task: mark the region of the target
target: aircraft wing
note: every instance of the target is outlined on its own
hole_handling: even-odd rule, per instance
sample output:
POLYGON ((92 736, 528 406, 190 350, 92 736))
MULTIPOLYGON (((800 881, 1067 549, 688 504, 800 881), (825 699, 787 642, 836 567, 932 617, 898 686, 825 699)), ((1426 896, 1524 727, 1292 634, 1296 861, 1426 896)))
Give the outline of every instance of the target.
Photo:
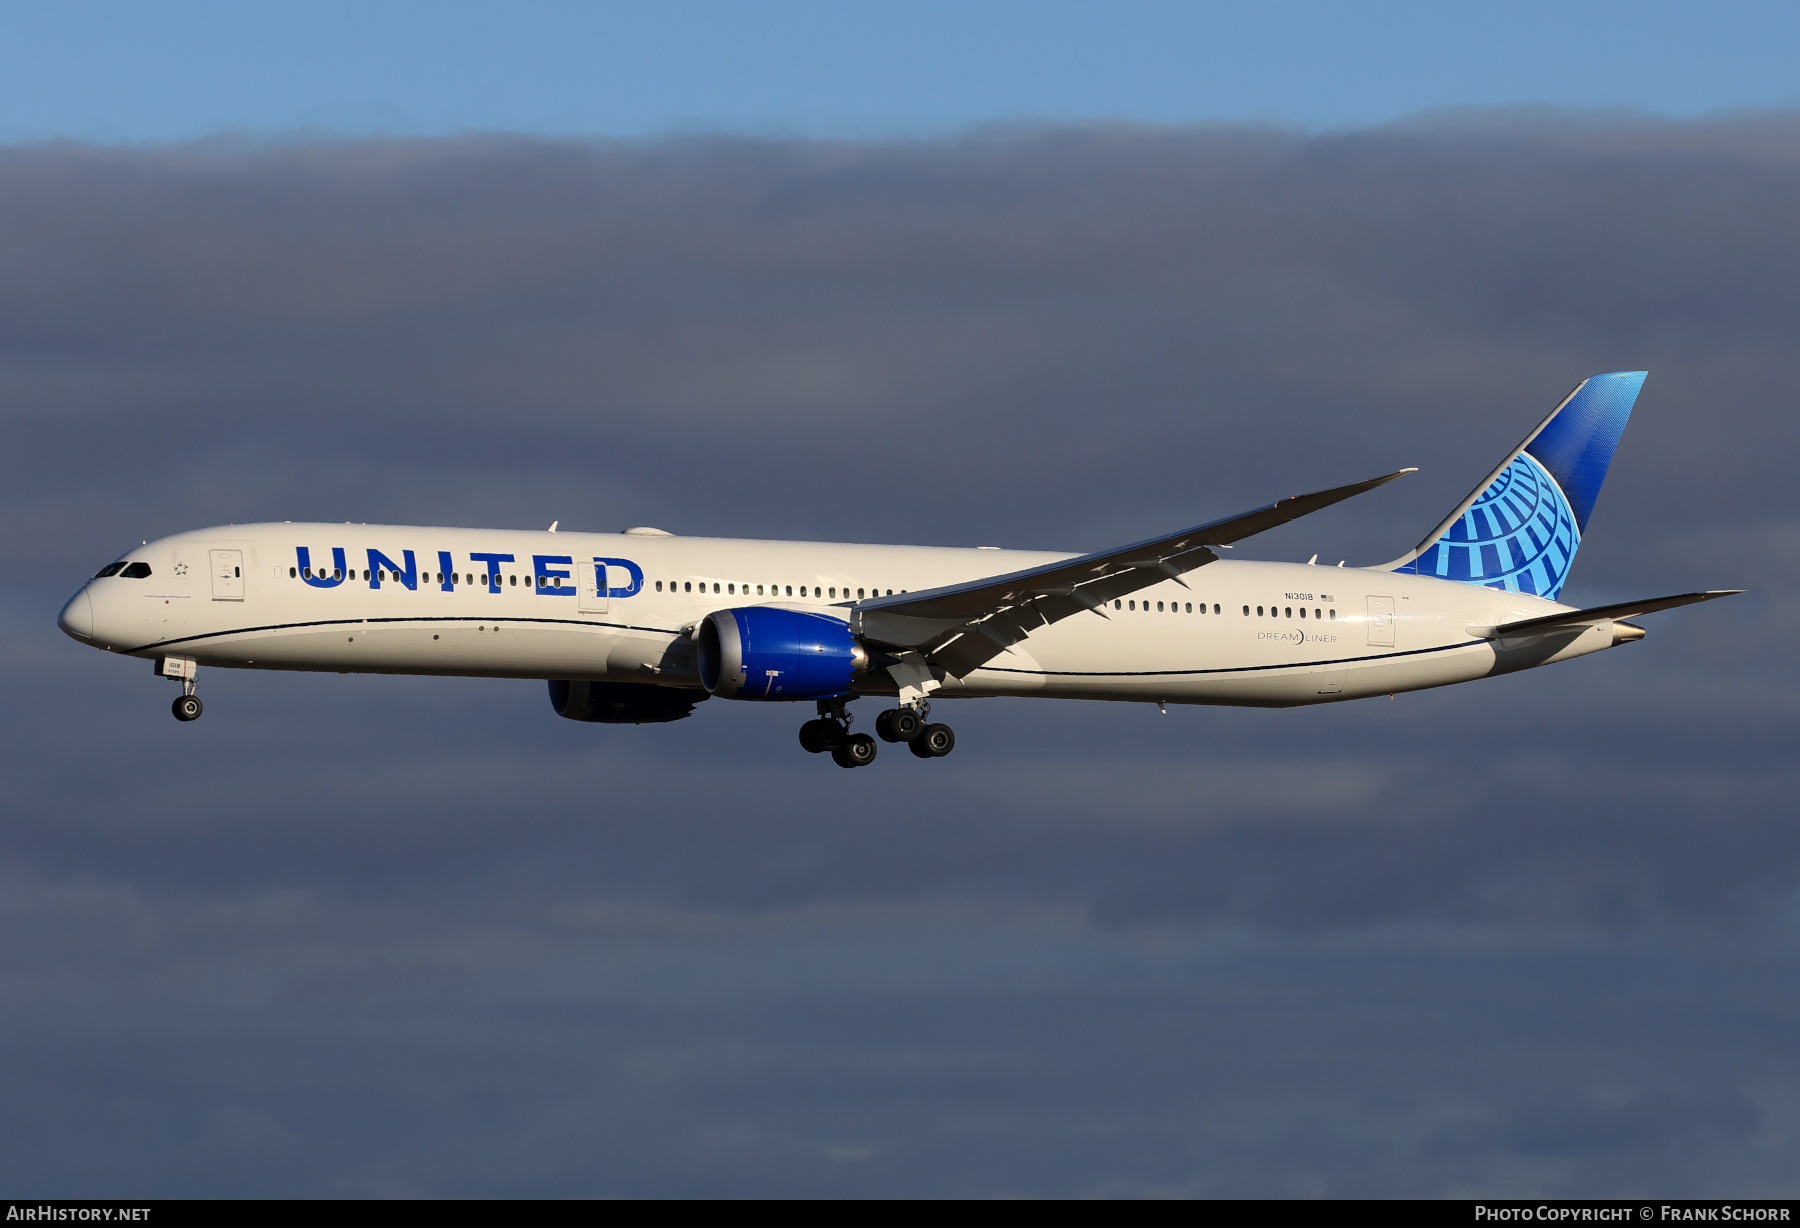
POLYGON ((866 641, 876 646, 924 653, 929 662, 961 678, 1038 629, 1089 609, 1103 615, 1106 603, 1155 585, 1218 560, 1216 550, 1387 483, 1414 470, 1409 468, 1357 483, 1285 499, 1273 505, 1126 546, 975 581, 857 603, 852 618, 866 641))
POLYGON ((1571 611, 1503 624, 1488 630, 1487 638, 1540 634, 1562 627, 1573 627, 1618 620, 1738 594, 1745 590, 1711 590, 1571 611))

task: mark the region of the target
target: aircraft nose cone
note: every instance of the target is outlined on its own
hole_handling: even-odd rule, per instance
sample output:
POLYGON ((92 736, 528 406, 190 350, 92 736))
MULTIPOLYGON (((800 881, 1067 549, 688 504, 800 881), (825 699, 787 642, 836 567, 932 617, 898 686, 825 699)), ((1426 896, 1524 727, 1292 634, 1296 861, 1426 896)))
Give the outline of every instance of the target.
POLYGON ((91 641, 93 633, 93 612, 88 590, 84 588, 67 602, 57 618, 58 626, 68 635, 81 641, 91 641))

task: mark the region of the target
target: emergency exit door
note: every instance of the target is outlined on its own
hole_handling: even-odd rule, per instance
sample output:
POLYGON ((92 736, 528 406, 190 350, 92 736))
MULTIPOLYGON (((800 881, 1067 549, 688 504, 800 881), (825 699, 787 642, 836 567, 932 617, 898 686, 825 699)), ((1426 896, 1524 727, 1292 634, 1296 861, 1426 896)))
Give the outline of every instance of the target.
POLYGON ((606 613, 608 609, 607 570, 606 565, 588 561, 576 562, 578 609, 583 614, 606 613))
POLYGON ((1389 596, 1369 596, 1367 600, 1368 618, 1368 642, 1370 646, 1392 647, 1395 643, 1396 616, 1394 599, 1389 596))
POLYGON ((216 600, 244 600, 243 554, 241 550, 218 549, 209 551, 212 597, 216 600))

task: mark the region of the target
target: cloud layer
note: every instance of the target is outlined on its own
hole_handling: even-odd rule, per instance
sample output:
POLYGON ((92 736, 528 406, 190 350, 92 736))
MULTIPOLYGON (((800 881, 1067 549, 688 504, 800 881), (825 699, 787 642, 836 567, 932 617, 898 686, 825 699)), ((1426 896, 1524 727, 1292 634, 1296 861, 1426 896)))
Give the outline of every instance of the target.
POLYGON ((1795 682, 1794 337, 1800 329, 1800 119, 1776 114, 1690 124, 1526 113, 1470 116, 1320 137, 1253 128, 1014 130, 910 145, 696 140, 614 145, 475 138, 441 142, 0 150, 0 501, 9 687, 0 854, 0 1084, 10 1105, 0 1174, 42 1193, 1738 1194, 1792 1190, 1800 1075, 1784 1023, 1796 1006, 1795 682), (726 535, 1088 549, 1411 463, 1421 475, 1254 542, 1262 556, 1371 563, 1405 550, 1579 378, 1639 366, 1651 371, 1567 592, 1582 603, 1730 585, 1751 595, 1657 618, 1648 641, 1590 660, 1451 690, 1291 713, 980 700, 958 707, 956 756, 845 774, 798 751, 793 712, 712 703, 681 725, 613 730, 559 722, 531 683, 210 673, 205 720, 178 727, 149 668, 80 649, 51 625, 59 600, 130 541, 211 523, 275 519, 664 529, 726 535))

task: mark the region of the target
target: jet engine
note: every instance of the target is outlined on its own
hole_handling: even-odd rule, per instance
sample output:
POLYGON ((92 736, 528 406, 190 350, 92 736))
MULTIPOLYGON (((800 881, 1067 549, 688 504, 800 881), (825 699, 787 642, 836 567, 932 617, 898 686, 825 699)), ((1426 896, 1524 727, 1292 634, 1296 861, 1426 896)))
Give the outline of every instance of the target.
POLYGON ((757 606, 713 611, 700 625, 696 634, 701 682, 710 694, 723 698, 782 701, 828 698, 848 693, 853 677, 867 668, 870 660, 844 620, 830 616, 767 606, 757 606))
POLYGON ((551 704, 557 714, 569 719, 593 723, 637 724, 670 722, 688 717, 696 704, 709 697, 694 691, 645 684, 590 681, 548 680, 551 704))

